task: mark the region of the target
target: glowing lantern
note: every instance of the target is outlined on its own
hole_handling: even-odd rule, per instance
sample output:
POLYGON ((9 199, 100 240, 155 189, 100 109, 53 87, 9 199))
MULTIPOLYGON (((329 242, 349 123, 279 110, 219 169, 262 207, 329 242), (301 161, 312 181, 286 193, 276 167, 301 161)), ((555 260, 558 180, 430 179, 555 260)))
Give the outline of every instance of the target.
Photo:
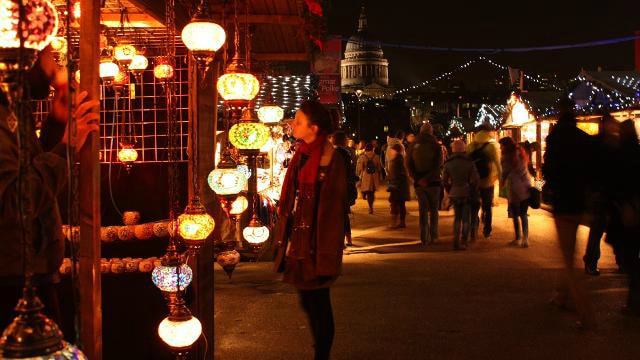
POLYGON ((127 72, 119 71, 113 80, 113 85, 118 88, 120 89, 127 85, 129 82, 129 76, 127 72))
POLYGON ((200 245, 211 233, 215 226, 214 219, 207 213, 205 208, 201 205, 195 204, 190 204, 186 209, 184 213, 178 217, 178 227, 179 235, 189 244, 196 246, 200 245))
POLYGON ((217 90, 224 100, 231 101, 243 100, 248 101, 252 100, 257 94, 259 90, 259 82, 255 76, 249 73, 226 73, 219 78, 217 82, 217 90))
POLYGON ((255 122, 240 122, 240 123, 233 125, 229 131, 229 140, 237 149, 246 150, 259 150, 265 145, 270 138, 270 133, 268 127, 261 123, 255 122))
POLYGON ((129 70, 133 71, 134 72, 140 72, 144 70, 148 67, 149 63, 147 58, 143 55, 139 54, 136 54, 132 59, 130 64, 129 65, 129 70))
POLYGON ((226 39, 226 34, 223 28, 219 25, 213 22, 210 15, 208 7, 208 2, 203 0, 199 4, 195 14, 189 23, 183 29, 181 33, 181 38, 186 47, 190 50, 193 56, 200 62, 209 62, 213 58, 213 54, 222 47, 226 39))
POLYGON ((235 216, 241 215, 248 207, 248 201, 246 197, 244 196, 238 196, 231 206, 230 215, 235 216))
POLYGON ((118 160, 125 164, 130 164, 136 161, 138 157, 138 153, 136 149, 132 145, 124 144, 118 153, 118 160))
POLYGON ((73 12, 72 10, 73 17, 76 21, 80 19, 81 17, 81 13, 80 0, 77 0, 73 5, 73 12))
POLYGON ((284 109, 279 106, 275 105, 265 105, 258 109, 257 113, 259 118, 261 122, 266 123, 276 123, 281 121, 284 117, 284 109))
POLYGON ((160 80, 164 80, 171 79, 174 75, 174 69, 171 63, 169 58, 165 56, 161 56, 156 58, 154 70, 154 77, 160 80))
POLYGON ((136 48, 131 44, 124 43, 117 45, 114 49, 114 57, 117 62, 121 65, 127 67, 132 61, 137 52, 136 48))
POLYGON ((269 228, 263 225, 257 217, 255 213, 247 227, 243 231, 243 236, 245 240, 249 243, 253 245, 258 245, 263 243, 269 239, 270 233, 269 228))
POLYGON ((75 75, 74 73, 74 78, 77 83, 80 83, 80 70, 76 70, 75 75))
POLYGON ((234 249, 232 250, 228 250, 221 252, 217 255, 216 262, 222 267, 225 272, 230 278, 236 266, 240 261, 240 254, 234 249))
POLYGON ((235 195, 244 190, 247 184, 247 179, 243 173, 237 170, 237 168, 218 168, 211 172, 208 177, 208 183, 211 189, 218 195, 235 195))
MULTIPOLYGON (((24 48, 40 51, 45 48, 51 41, 58 31, 59 22, 57 9, 49 0, 28 0, 24 1, 25 19, 22 25, 25 38, 24 48)), ((19 10, 18 2, 14 0, 0 0, 0 49, 19 49, 20 43, 17 32, 18 28, 19 10)))
POLYGON ((176 350, 187 350, 196 342, 201 335, 202 331, 202 326, 199 320, 190 313, 189 309, 184 305, 184 300, 179 296, 172 305, 170 315, 161 322, 158 327, 158 335, 167 345, 176 350))
POLYGON ((504 125, 508 127, 509 126, 519 126, 534 120, 533 115, 529 111, 526 105, 518 94, 513 93, 510 97, 507 103, 509 111, 506 121, 504 125))
POLYGON ((193 276, 192 270, 186 263, 179 266, 160 265, 155 267, 152 273, 152 281, 162 292, 174 292, 178 291, 178 282, 179 284, 179 290, 182 291, 191 283, 193 276))
POLYGON ((24 64, 25 68, 19 69, 18 49, 20 48, 20 40, 18 36, 19 12, 18 2, 13 0, 0 0, 0 71, 4 72, 6 77, 8 71, 27 70, 33 65, 36 57, 36 52, 45 48, 57 33, 59 24, 57 8, 48 0, 32 0, 24 1, 25 20, 21 23, 24 42, 25 54, 27 60, 24 64))
POLYGON ((120 71, 118 65, 108 58, 104 58, 100 63, 99 68, 99 73, 101 78, 108 84, 114 81, 115 77, 117 76, 120 71))

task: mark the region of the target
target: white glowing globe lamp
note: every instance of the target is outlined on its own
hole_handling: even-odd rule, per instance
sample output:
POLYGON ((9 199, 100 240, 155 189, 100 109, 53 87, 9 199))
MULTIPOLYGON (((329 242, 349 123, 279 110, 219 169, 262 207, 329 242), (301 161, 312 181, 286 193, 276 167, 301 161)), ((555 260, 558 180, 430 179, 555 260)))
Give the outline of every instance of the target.
POLYGON ((215 52, 221 48, 226 39, 226 34, 223 28, 216 23, 204 21, 194 21, 186 25, 182 31, 181 38, 186 47, 193 52, 215 52))
POLYGON ((257 114, 261 122, 266 123, 276 123, 281 121, 284 117, 284 109, 279 106, 275 105, 265 105, 258 109, 257 114))
POLYGON ((243 231, 243 236, 246 241, 251 244, 256 245, 261 244, 268 240, 270 235, 270 232, 267 226, 247 226, 243 231))
POLYGON ((132 71, 141 71, 145 70, 148 66, 149 64, 148 60, 145 56, 140 54, 136 54, 132 59, 129 68, 132 71))
POLYGON ((99 66, 99 75, 102 79, 107 80, 113 80, 119 74, 120 70, 118 65, 117 64, 110 60, 101 61, 101 62, 99 66))
POLYGON ((227 169, 229 168, 219 168, 212 170, 208 177, 208 183, 211 189, 218 195, 235 195, 244 190, 247 184, 247 180, 246 176, 235 168, 227 169))
POLYGON ((161 322, 158 327, 158 334, 163 341, 169 346, 176 349, 182 349, 191 347, 198 339, 201 335, 202 331, 202 326, 200 322, 197 318, 192 316, 189 320, 183 321, 178 321, 172 320, 168 317, 161 322))

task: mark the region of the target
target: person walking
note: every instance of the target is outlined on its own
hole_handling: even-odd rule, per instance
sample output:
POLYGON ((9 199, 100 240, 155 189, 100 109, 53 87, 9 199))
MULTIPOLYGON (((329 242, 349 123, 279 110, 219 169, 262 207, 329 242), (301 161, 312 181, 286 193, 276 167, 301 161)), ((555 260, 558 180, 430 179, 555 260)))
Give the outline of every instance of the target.
POLYGON ((357 175, 360 181, 360 190, 367 202, 369 207, 369 214, 373 214, 373 207, 375 199, 375 193, 380 185, 381 179, 382 166, 380 156, 374 153, 374 146, 370 143, 365 145, 364 152, 358 159, 357 164, 357 175))
POLYGON ((436 242, 438 238, 438 212, 441 181, 441 173, 443 164, 441 148, 433 134, 433 129, 430 123, 426 123, 420 128, 420 133, 415 142, 411 144, 407 152, 407 169, 414 182, 415 189, 419 204, 420 239, 423 245, 427 245, 436 242))
POLYGON ((594 177, 590 189, 588 205, 590 215, 588 242, 583 260, 586 273, 593 276, 599 276, 598 262, 601 255, 601 241, 606 229, 608 234, 608 240, 614 240, 616 231, 610 227, 615 227, 617 219, 611 224, 608 220, 613 209, 613 196, 617 190, 614 185, 612 176, 614 163, 611 159, 615 158, 619 145, 619 123, 607 114, 603 119, 601 133, 594 138, 595 156, 592 163, 594 177))
POLYGON ((640 169, 640 147, 634 121, 626 120, 620 124, 619 147, 614 157, 613 178, 612 185, 617 190, 613 195, 612 199, 615 211, 612 215, 619 219, 622 224, 621 244, 614 246, 621 250, 622 267, 628 275, 629 281, 628 285, 629 289, 626 305, 623 309, 626 314, 636 317, 640 317, 640 197, 640 190, 637 185, 637 178, 628 174, 629 169, 640 169))
POLYGON ((468 147, 468 153, 475 164, 480 178, 480 186, 481 207, 475 206, 471 211, 471 235, 472 239, 476 238, 480 220, 482 221, 483 227, 483 234, 485 238, 490 238, 492 231, 492 210, 495 184, 501 176, 501 167, 498 143, 494 140, 491 128, 488 125, 484 124, 478 128, 478 132, 468 147), (478 212, 482 210, 482 216, 478 218, 478 212))
POLYGON ((345 222, 348 206, 347 180, 346 165, 342 157, 326 139, 332 127, 328 111, 318 101, 307 101, 298 109, 293 124, 293 135, 300 143, 285 177, 278 212, 279 218, 274 235, 277 251, 275 266, 276 271, 284 273, 283 280, 296 288, 303 308, 307 315, 314 340, 315 360, 329 360, 334 337, 334 321, 330 293, 330 287, 340 275, 345 234, 345 222))
POLYGON ((347 145, 347 139, 346 134, 342 131, 338 131, 333 134, 333 144, 337 152, 342 156, 346 166, 347 182, 348 204, 347 215, 345 219, 345 226, 346 246, 353 246, 351 232, 351 222, 349 216, 351 213, 351 206, 355 205, 358 193, 356 185, 358 178, 355 174, 355 155, 347 145))
POLYGON ((466 250, 468 243, 468 239, 470 227, 470 199, 477 196, 479 181, 479 177, 475 165, 466 153, 466 144, 461 140, 456 140, 451 144, 452 154, 444 165, 443 182, 454 208, 454 223, 453 227, 454 239, 454 250, 466 250))
POLYGON ((551 131, 546 141, 547 145, 543 170, 547 188, 549 189, 554 219, 565 267, 565 279, 560 285, 556 296, 552 301, 555 305, 565 308, 569 305, 569 300, 573 300, 577 311, 580 317, 579 326, 585 329, 590 329, 596 326, 595 316, 584 279, 575 272, 574 263, 577 230, 585 208, 585 196, 592 172, 591 162, 593 158, 593 145, 591 137, 577 127, 577 121, 572 111, 573 105, 569 99, 564 99, 559 103, 560 111, 558 123, 551 131))
POLYGON ((406 203, 409 199, 409 180, 405 166, 404 153, 404 147, 398 142, 391 146, 388 150, 391 154, 388 167, 388 183, 389 199, 392 219, 390 228, 394 229, 399 228, 406 228, 406 203))
POLYGON ((384 152, 384 164, 386 172, 389 174, 391 161, 395 154, 393 151, 389 151, 394 145, 399 144, 401 145, 403 151, 401 152, 404 154, 404 150, 405 148, 403 144, 404 135, 404 131, 399 131, 393 136, 387 136, 387 142, 385 145, 386 148, 384 152))
POLYGON ((508 206, 512 217, 514 228, 515 238, 510 244, 516 246, 529 247, 528 209, 529 205, 530 189, 532 185, 532 179, 528 169, 528 157, 525 150, 521 147, 510 137, 505 137, 499 140, 501 151, 501 159, 502 173, 500 181, 501 188, 505 186, 508 188, 508 206))

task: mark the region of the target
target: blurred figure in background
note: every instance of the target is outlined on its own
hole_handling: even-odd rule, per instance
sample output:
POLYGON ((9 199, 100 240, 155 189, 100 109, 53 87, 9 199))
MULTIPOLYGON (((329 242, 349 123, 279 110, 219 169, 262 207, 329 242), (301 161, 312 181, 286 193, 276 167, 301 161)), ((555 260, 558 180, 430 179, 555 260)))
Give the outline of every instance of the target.
POLYGON ((353 246, 351 234, 351 224, 349 216, 351 213, 350 207, 354 205, 358 195, 356 185, 358 179, 355 173, 355 155, 347 145, 347 141, 346 134, 342 131, 338 131, 333 134, 333 142, 336 152, 342 156, 346 166, 347 182, 348 203, 347 216, 345 219, 345 228, 346 246, 353 246))
POLYGON ((593 143, 591 137, 577 127, 577 121, 573 112, 573 103, 568 99, 562 99, 559 105, 560 111, 558 123, 551 131, 546 140, 547 144, 543 172, 550 194, 554 217, 559 243, 565 264, 565 278, 558 288, 558 292, 552 302, 559 307, 568 308, 572 299, 580 317, 579 326, 584 329, 593 329, 596 325, 595 315, 588 295, 584 278, 577 274, 574 268, 574 260, 577 230, 585 210, 585 200, 588 184, 592 176, 593 143))
POLYGON ((528 169, 528 157, 525 150, 521 147, 517 145, 511 137, 505 137, 499 140, 501 151, 501 162, 502 172, 500 182, 501 187, 508 186, 508 202, 509 210, 512 215, 515 235, 515 239, 511 243, 511 245, 527 248, 529 244, 528 210, 530 193, 530 189, 532 185, 532 179, 528 169))
POLYGON ((399 228, 406 228, 406 203, 409 199, 409 180, 405 166, 404 153, 404 147, 398 142, 391 146, 388 150, 391 156, 388 165, 388 183, 389 199, 392 219, 390 228, 394 229, 399 228))
POLYGON ((444 165, 443 183, 449 193, 450 198, 454 208, 454 250, 465 250, 467 247, 470 225, 471 216, 470 211, 470 199, 476 196, 479 182, 479 177, 473 161, 466 155, 466 144, 461 140, 455 140, 452 144, 452 154, 444 165))
POLYGON ((382 166, 380 158, 377 154, 374 153, 374 145, 370 143, 365 146, 363 154, 359 156, 357 163, 356 172, 360 182, 360 190, 368 203, 369 209, 369 214, 373 214, 373 207, 375 199, 375 192, 380 185, 381 179, 382 166))

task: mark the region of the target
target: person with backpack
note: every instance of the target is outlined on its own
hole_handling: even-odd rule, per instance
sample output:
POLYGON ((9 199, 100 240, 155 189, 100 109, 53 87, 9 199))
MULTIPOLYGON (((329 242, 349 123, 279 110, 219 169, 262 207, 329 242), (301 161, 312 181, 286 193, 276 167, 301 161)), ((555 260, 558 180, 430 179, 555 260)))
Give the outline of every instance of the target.
POLYGON ((392 219, 390 229, 406 228, 406 203, 409 199, 409 180, 405 166, 404 155, 404 147, 398 142, 391 146, 388 151, 391 155, 388 164, 388 187, 389 197, 392 219))
POLYGON ((441 181, 441 174, 443 163, 441 147, 433 134, 433 129, 430 123, 425 123, 421 128, 418 136, 415 142, 411 144, 407 152, 407 169, 414 182, 417 198, 418 196, 420 223, 420 239, 423 245, 427 245, 436 242, 438 238, 438 213, 441 181))
POLYGON ((499 147, 493 136, 492 131, 489 125, 484 124, 479 127, 474 139, 468 146, 468 153, 475 164, 480 178, 479 188, 481 203, 475 204, 471 210, 471 240, 475 240, 479 226, 479 220, 478 213, 482 208, 482 214, 481 218, 483 226, 483 234, 485 238, 491 237, 492 229, 492 209, 494 197, 494 189, 496 181, 501 177, 501 168, 499 147))
POLYGON ((521 246, 526 249, 529 245, 528 216, 527 212, 529 205, 530 190, 532 182, 532 178, 528 171, 528 158, 524 148, 516 144, 514 140, 510 137, 500 138, 501 153, 502 173, 500 181, 501 186, 508 186, 508 206, 513 219, 515 238, 510 244, 514 246, 521 246))
POLYGON ((466 144, 461 140, 456 140, 451 144, 452 154, 444 165, 443 183, 448 192, 454 208, 454 250, 466 250, 467 244, 470 226, 470 199, 476 196, 479 178, 476 168, 473 162, 466 153, 466 144))
POLYGON ((333 136, 333 144, 338 154, 342 156, 346 165, 347 183, 348 204, 347 215, 345 219, 345 228, 346 246, 353 246, 351 232, 351 227, 349 215, 351 212, 351 206, 355 205, 358 193, 356 185, 358 178, 355 174, 355 168, 354 159, 355 155, 347 145, 347 139, 346 134, 342 131, 337 131, 333 136))
POLYGON ((358 159, 357 166, 357 174, 360 180, 360 190, 367 201, 369 206, 369 214, 373 214, 373 207, 375 199, 375 192, 380 185, 382 168, 380 156, 374 153, 374 148, 373 144, 369 143, 365 145, 364 152, 358 159))

